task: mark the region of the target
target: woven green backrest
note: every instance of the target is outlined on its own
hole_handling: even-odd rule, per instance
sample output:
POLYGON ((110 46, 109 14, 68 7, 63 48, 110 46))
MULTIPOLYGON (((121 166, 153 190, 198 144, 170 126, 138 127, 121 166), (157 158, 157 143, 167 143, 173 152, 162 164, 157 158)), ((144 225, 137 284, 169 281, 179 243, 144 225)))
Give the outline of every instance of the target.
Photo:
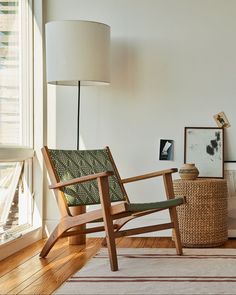
MULTIPOLYGON (((49 149, 49 154, 53 164, 59 180, 63 182, 79 177, 96 173, 108 171, 114 171, 113 167, 110 160, 108 153, 106 149, 102 150, 57 150, 49 149)), ((63 189, 65 196, 67 200, 68 206, 86 205, 93 204, 99 204, 100 200, 97 182, 98 181, 95 180, 69 186, 63 189)), ((119 183, 116 176, 114 175, 109 178, 109 189, 110 197, 112 202, 121 201, 125 199, 124 194, 123 194, 119 183)))

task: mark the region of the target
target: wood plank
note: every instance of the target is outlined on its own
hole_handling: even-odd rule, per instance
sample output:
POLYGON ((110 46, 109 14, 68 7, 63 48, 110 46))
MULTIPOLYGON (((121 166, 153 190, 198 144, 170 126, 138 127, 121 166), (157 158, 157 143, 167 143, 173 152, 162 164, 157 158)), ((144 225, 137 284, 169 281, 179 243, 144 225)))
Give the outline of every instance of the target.
MULTIPOLYGON (((33 256, 29 258, 31 259, 26 260, 22 263, 11 270, 4 275, 0 277, 0 289, 3 295, 7 293, 18 286, 19 285, 19 281, 24 281, 30 278, 40 270, 48 266, 46 265, 52 263, 53 263, 54 266, 54 260, 56 260, 58 256, 59 257, 65 252, 67 248, 65 244, 65 240, 61 243, 63 244, 59 243, 54 247, 53 251, 53 255, 49 256, 51 257, 47 259, 40 259, 38 255, 39 251, 33 256)), ((67 252, 66 255, 68 255, 67 252)))
POLYGON ((83 267, 88 261, 92 256, 94 256, 100 247, 100 244, 95 242, 89 241, 88 243, 88 247, 86 248, 82 246, 74 245, 70 245, 64 253, 56 258, 53 262, 48 264, 40 271, 39 271, 25 281, 19 286, 10 292, 9 294, 50 294, 54 291, 67 279, 74 273, 83 267), (45 284, 45 282, 50 282, 50 284, 45 284))
POLYGON ((45 241, 43 240, 41 240, 31 245, 12 255, 11 254, 11 259, 7 258, 6 258, 0 262, 1 267, 0 270, 0 277, 4 276, 4 275, 25 262, 29 260, 33 257, 38 254, 42 247, 45 241))

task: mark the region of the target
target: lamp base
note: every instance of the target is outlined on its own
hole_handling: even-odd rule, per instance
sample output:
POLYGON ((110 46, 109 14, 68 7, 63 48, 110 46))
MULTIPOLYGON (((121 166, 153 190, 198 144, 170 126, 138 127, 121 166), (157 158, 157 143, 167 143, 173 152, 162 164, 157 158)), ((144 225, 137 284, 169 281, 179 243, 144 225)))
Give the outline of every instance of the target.
MULTIPOLYGON (((86 234, 81 234, 77 236, 72 236, 68 238, 70 246, 71 245, 82 245, 86 244, 86 234)), ((75 206, 70 208, 70 211, 72 215, 73 216, 81 214, 86 213, 86 206, 75 206)), ((86 225, 81 225, 83 226, 74 227, 74 230, 84 230, 86 227, 86 225)))

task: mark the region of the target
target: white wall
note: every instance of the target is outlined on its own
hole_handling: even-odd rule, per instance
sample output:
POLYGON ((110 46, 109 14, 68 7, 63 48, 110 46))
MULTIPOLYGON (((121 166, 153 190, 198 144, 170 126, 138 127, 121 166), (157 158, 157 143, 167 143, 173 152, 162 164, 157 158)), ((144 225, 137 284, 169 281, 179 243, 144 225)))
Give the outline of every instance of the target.
MULTIPOLYGON (((236 142, 235 128, 236 120, 235 114, 236 100, 236 41, 235 34, 236 20, 235 16, 236 0, 78 0, 46 0, 45 20, 81 19, 103 22, 111 26, 111 82, 110 86, 82 87, 81 126, 81 134, 82 148, 99 148, 109 144, 122 177, 126 177, 169 167, 180 167, 183 162, 183 132, 185 126, 216 126, 212 115, 223 110, 233 126, 227 130, 226 159, 236 160, 236 153, 233 147, 236 142), (175 144, 174 161, 158 161, 159 143, 160 138, 174 139, 175 144)), ((76 148, 76 88, 48 86, 49 114, 49 136, 48 143, 50 147, 76 148)), ((136 183, 128 187, 131 199, 135 201, 159 200, 163 197, 154 180, 147 183, 136 183)), ((48 225, 53 224, 58 215, 55 211, 54 203, 51 199, 47 205, 46 220, 48 225)), ((162 213, 161 218, 166 218, 162 213)))

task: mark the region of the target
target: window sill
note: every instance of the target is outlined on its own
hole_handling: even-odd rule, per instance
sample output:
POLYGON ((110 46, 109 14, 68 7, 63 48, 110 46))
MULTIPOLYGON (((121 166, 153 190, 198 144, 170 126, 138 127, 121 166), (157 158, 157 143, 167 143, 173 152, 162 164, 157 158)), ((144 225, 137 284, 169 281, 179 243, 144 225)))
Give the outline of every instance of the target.
POLYGON ((35 242, 41 239, 42 239, 42 228, 40 227, 31 227, 15 235, 19 235, 19 237, 12 239, 11 238, 3 243, 0 243, 0 261, 17 252, 35 242))

